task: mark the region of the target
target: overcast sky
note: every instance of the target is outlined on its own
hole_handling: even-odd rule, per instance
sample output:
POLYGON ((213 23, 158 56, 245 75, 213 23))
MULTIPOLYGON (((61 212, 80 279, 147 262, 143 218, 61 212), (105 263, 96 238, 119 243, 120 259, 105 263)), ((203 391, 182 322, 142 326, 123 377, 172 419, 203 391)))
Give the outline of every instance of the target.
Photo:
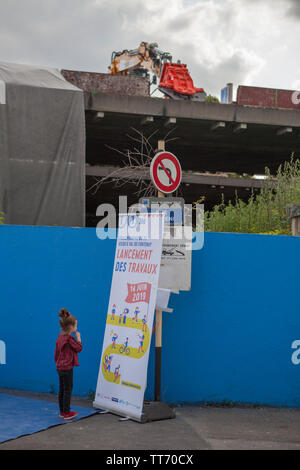
POLYGON ((300 27, 300 0, 100 0, 0 0, 0 61, 13 62, 106 73, 112 51, 136 48, 141 41, 157 42, 160 49, 171 53, 175 62, 179 59, 188 66, 196 86, 203 87, 207 93, 219 96, 221 88, 231 81, 236 86, 242 84, 291 89, 300 89, 300 65, 299 61, 300 27))

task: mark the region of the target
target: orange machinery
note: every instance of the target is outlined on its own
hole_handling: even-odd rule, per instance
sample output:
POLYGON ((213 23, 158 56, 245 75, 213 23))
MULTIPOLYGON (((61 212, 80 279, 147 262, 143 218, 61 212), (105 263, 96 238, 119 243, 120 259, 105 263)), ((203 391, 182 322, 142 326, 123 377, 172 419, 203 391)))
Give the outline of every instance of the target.
POLYGON ((113 52, 109 69, 111 74, 136 75, 147 77, 152 76, 152 83, 156 84, 159 78, 158 89, 167 97, 174 99, 181 99, 197 101, 204 101, 206 96, 204 89, 195 87, 186 65, 179 62, 175 63, 172 62, 172 57, 169 53, 159 50, 156 43, 152 43, 142 42, 138 48, 133 50, 124 50, 121 52, 113 52))

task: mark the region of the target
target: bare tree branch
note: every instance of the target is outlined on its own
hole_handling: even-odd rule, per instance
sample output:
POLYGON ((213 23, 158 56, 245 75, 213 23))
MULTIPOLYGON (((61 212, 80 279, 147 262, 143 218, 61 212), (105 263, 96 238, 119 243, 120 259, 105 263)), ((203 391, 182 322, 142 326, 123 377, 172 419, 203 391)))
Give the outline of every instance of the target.
MULTIPOLYGON (((87 189, 87 192, 92 192, 93 195, 97 193, 103 184, 113 184, 115 188, 121 188, 130 181, 130 184, 136 186, 137 190, 133 194, 138 196, 145 197, 155 193, 155 189, 150 179, 149 181, 144 179, 145 173, 149 171, 150 165, 155 152, 156 146, 153 146, 150 141, 157 133, 160 129, 155 129, 147 138, 142 132, 132 126, 130 129, 135 133, 135 135, 125 134, 131 141, 135 143, 131 149, 121 150, 106 144, 107 148, 117 153, 123 157, 125 157, 122 161, 123 166, 115 169, 107 175, 100 178, 94 177, 95 182, 87 189), (126 170, 135 175, 132 177, 126 176, 126 170)), ((165 134, 164 141, 169 142, 179 138, 176 137, 166 140, 169 135, 176 129, 173 128, 165 134)))

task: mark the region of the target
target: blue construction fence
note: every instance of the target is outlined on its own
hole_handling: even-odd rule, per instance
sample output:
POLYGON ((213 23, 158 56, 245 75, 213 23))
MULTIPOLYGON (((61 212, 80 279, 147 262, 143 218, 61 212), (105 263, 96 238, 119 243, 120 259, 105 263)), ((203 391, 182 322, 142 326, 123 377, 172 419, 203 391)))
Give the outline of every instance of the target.
MULTIPOLYGON (((161 399, 169 403, 235 402, 300 408, 300 327, 299 290, 300 238, 288 236, 218 233, 205 233, 204 248, 192 253, 192 290, 171 296, 171 304, 175 312, 163 314, 162 390, 161 399)), ((80 367, 75 369, 73 395, 86 396, 95 392, 107 310, 116 240, 99 240, 93 228, 34 227, 2 225, 0 229, 1 263, 0 366, 0 387, 4 388, 57 393, 58 383, 53 355, 57 336, 59 332, 58 312, 61 307, 67 307, 78 319, 78 327, 81 333, 84 349, 80 355, 80 367)), ((154 341, 153 337, 149 362, 146 398, 154 399, 154 341)))

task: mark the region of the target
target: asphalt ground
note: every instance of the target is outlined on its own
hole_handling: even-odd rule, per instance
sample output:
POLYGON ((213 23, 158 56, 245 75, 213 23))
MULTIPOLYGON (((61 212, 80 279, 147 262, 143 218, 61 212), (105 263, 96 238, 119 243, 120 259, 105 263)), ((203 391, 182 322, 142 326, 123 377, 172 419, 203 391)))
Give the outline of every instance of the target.
MULTIPOLYGON (((202 406, 184 406, 176 407, 176 418, 172 419, 150 422, 143 424, 133 421, 121 421, 119 416, 112 414, 96 414, 75 422, 70 422, 12 440, 0 444, 0 450, 155 450, 253 450, 300 450, 300 410, 281 408, 234 406, 236 407, 200 405, 202 406)), ((48 394, 38 394, 4 389, 0 389, 0 392, 48 401, 57 401, 56 395, 48 394)), ((92 407, 92 400, 73 397, 71 402, 75 406, 92 407)))

